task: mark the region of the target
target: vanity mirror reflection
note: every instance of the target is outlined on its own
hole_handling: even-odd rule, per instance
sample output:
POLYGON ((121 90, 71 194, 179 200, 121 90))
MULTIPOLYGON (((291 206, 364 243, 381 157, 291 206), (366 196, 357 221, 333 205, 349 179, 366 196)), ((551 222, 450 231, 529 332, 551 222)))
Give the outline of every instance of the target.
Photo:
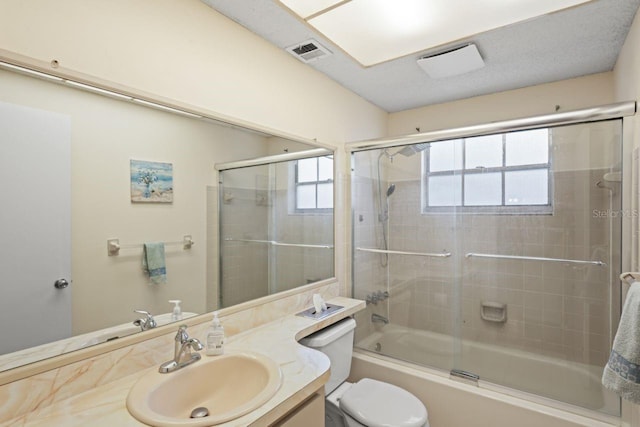
MULTIPOLYGON (((285 175, 298 172, 295 153, 315 149, 313 143, 249 129, 116 94, 100 94, 61 78, 30 75, 0 64, 0 167, 5 193, 0 221, 0 265, 3 275, 0 321, 6 326, 0 350, 0 371, 140 331, 132 322, 143 316, 133 310, 150 311, 161 323, 171 322, 172 300, 180 300, 184 316, 200 314, 333 276, 333 250, 325 250, 325 255, 296 257, 295 262, 313 263, 313 274, 270 276, 270 284, 259 283, 260 292, 247 291, 242 299, 222 301, 219 286, 221 252, 226 249, 218 243, 218 206, 225 204, 224 194, 218 195, 218 175, 215 164, 274 156, 285 152, 295 157, 269 167, 285 175), (138 202, 131 185, 135 175, 131 160, 171 166, 171 184, 162 191, 171 191, 172 202, 138 202), (153 284, 142 268, 143 243, 165 242, 166 283, 153 284), (118 238, 119 250, 114 252, 107 242, 118 238)), ((324 245, 333 246, 333 216, 331 210, 322 212, 322 222, 311 221, 308 212, 284 209, 280 214, 279 231, 293 230, 289 225, 301 224, 300 244, 320 224, 324 245)), ((260 252, 264 265, 292 265, 290 261, 276 259, 282 248, 260 252)), ((251 190, 254 211, 261 207, 264 182, 251 178, 258 187, 251 190)), ((284 187, 295 182, 295 176, 266 189, 269 195, 292 193, 284 187)), ((265 226, 274 223, 275 213, 264 208, 265 226)), ((241 197, 236 197, 228 206, 238 207, 241 197)), ((330 151, 324 150, 320 158, 330 159, 330 151)), ((250 224, 235 223, 240 230, 250 224)), ((289 203, 289 196, 284 196, 283 203, 289 203)))
POLYGON ((323 148, 284 155, 274 156, 248 161, 218 164, 220 189, 219 219, 220 227, 220 271, 219 302, 221 307, 226 307, 321 280, 333 276, 333 153, 323 148))

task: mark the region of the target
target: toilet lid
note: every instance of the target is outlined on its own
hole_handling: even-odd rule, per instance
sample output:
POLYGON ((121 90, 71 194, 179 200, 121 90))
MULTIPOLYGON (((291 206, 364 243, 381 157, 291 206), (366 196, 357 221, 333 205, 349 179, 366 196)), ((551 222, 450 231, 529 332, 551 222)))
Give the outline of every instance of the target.
POLYGON ((340 399, 340 409, 362 424, 369 427, 421 427, 427 422, 427 411, 423 404, 412 394, 401 388, 387 383, 365 378, 353 385, 340 399))

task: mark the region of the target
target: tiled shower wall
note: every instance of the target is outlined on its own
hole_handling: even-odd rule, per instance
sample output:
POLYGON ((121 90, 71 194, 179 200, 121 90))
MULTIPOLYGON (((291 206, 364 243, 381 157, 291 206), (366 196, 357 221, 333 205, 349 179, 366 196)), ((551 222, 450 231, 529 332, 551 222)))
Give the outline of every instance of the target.
MULTIPOLYGON (((384 191, 392 181, 396 190, 389 198, 389 249, 395 250, 436 253, 445 251, 453 253, 450 258, 431 258, 389 255, 388 271, 381 256, 356 251, 354 269, 356 297, 363 298, 371 291, 386 290, 390 292, 389 300, 370 306, 368 311, 388 315, 392 322, 414 328, 449 334, 458 334, 463 338, 590 364, 604 365, 608 356, 612 329, 610 303, 620 263, 619 242, 621 183, 603 180, 605 174, 619 169, 618 134, 614 123, 562 128, 553 131, 554 215, 421 214, 420 179, 387 179, 382 187, 384 191), (604 261, 606 266, 579 265, 534 261, 482 259, 464 256, 470 252, 538 257, 604 261), (506 304, 507 322, 491 322, 481 318, 482 302, 506 304), (611 247, 612 236, 616 243, 611 247)), ((374 153, 364 169, 356 164, 354 215, 355 247, 380 247, 381 226, 377 220, 377 187, 374 153)), ((409 158, 402 164, 397 160, 381 164, 397 170, 386 171, 385 177, 407 176, 409 158)), ((415 156, 412 167, 419 169, 419 156, 415 156)), ((371 324, 362 329, 372 330, 371 324)))

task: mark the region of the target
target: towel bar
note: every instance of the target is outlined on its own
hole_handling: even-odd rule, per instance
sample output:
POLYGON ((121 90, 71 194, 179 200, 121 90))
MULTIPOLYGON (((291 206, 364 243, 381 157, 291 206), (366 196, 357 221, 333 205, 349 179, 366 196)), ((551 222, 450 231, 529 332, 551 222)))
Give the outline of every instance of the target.
MULTIPOLYGON (((119 255, 120 249, 141 248, 143 247, 143 244, 135 244, 121 245, 118 238, 112 239, 107 239, 107 248, 108 256, 115 256, 119 255)), ((195 243, 193 240, 191 235, 185 235, 182 241, 164 242, 165 245, 182 245, 184 250, 191 249, 195 243)))

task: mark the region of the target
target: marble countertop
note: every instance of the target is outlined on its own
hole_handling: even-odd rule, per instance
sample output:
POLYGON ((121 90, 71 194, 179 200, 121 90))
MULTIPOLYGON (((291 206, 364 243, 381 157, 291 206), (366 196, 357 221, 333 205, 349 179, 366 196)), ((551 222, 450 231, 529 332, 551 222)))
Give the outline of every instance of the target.
MULTIPOLYGON (((290 411, 310 396, 326 383, 329 377, 329 360, 324 354, 298 344, 297 340, 365 308, 365 302, 348 298, 338 297, 327 302, 345 307, 321 320, 306 318, 292 314, 228 338, 226 348, 228 352, 247 350, 263 354, 278 363, 283 375, 283 384, 273 398, 258 409, 241 417, 217 426, 265 426, 269 425, 290 411)), ((19 425, 30 426, 121 426, 146 426, 130 415, 126 407, 126 399, 130 389, 136 381, 148 372, 158 368, 153 367, 74 396, 34 411, 21 420, 19 425)))

